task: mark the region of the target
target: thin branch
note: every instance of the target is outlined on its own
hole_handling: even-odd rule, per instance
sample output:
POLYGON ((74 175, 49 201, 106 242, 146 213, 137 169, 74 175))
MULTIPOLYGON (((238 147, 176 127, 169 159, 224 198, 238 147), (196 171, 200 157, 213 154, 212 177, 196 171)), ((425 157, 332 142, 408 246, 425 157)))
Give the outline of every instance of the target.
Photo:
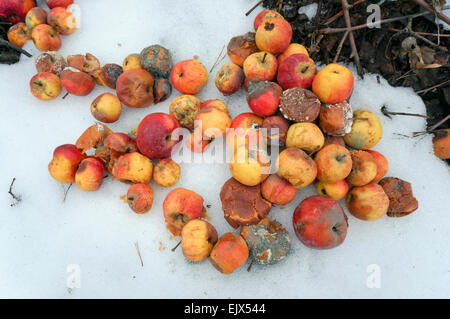
POLYGON ((449 83, 450 83, 450 80, 448 80, 446 81, 441 83, 433 86, 432 87, 417 91, 415 92, 418 94, 424 94, 434 89, 444 86, 449 83))
POLYGON ((222 48, 222 49, 215 62, 211 68, 209 73, 211 73, 215 67, 219 64, 221 60, 219 62, 219 60, 222 55, 225 48, 225 44, 222 48))
POLYGON ((336 55, 335 56, 333 60, 333 63, 336 63, 339 58, 343 45, 349 33, 349 31, 346 31, 343 36, 341 40, 337 49, 336 55))
POLYGON ((359 55, 357 50, 353 33, 351 30, 352 26, 351 25, 350 17, 348 9, 348 5, 347 0, 341 0, 342 5, 344 14, 345 22, 346 20, 347 29, 349 32, 349 38, 353 55, 354 60, 357 67, 357 71, 359 76, 362 78, 364 77, 363 70, 361 66, 360 61, 359 55))
POLYGON ((173 252, 175 252, 176 249, 180 246, 181 242, 181 239, 178 244, 170 250, 173 252))
POLYGON ((424 132, 415 132, 413 133, 413 137, 415 137, 426 134, 427 133, 431 133, 437 129, 440 126, 446 122, 450 119, 450 114, 443 119, 431 127, 429 128, 424 132))
MULTIPOLYGON (((440 34, 432 33, 422 32, 418 32, 410 31, 419 35, 426 36, 443 37, 450 37, 450 34, 440 34)), ((390 31, 397 32, 403 32, 403 30, 393 28, 389 28, 390 31)))
POLYGON ((139 257, 141 265, 142 268, 144 266, 142 257, 140 251, 139 247, 138 242, 135 242, 134 244, 137 251, 137 253, 139 257))
MULTIPOLYGON (((397 17, 385 19, 379 20, 381 21, 372 22, 356 26, 351 27, 350 31, 353 31, 366 28, 369 27, 375 27, 382 24, 387 23, 398 21, 406 19, 411 19, 426 15, 430 15, 431 13, 427 11, 419 13, 397 17)), ((344 32, 348 30, 348 28, 325 28, 320 30, 322 32, 328 34, 333 33, 344 32)), ((450 6, 446 6, 442 9, 445 10, 450 8, 450 6)))
POLYGON ((264 2, 264 0, 260 0, 258 3, 253 6, 250 10, 245 13, 246 17, 247 16, 253 12, 258 6, 264 2))
MULTIPOLYGON (((326 21, 325 25, 328 25, 334 21, 338 18, 343 15, 343 11, 342 10, 335 15, 330 18, 326 21)), ((366 0, 359 0, 357 1, 356 1, 352 4, 348 6, 349 9, 352 8, 357 5, 365 1, 366 0)))
POLYGON ((421 6, 426 10, 432 14, 437 16, 438 17, 448 25, 450 25, 450 18, 449 18, 444 14, 441 12, 436 11, 436 10, 423 0, 414 0, 417 4, 421 6))
POLYGON ((413 113, 399 112, 394 112, 388 111, 387 107, 386 106, 382 106, 381 109, 382 114, 391 119, 392 119, 391 115, 411 116, 416 117, 420 117, 428 119, 429 117, 425 115, 413 113))
POLYGON ((63 204, 64 203, 66 199, 68 193, 70 189, 73 184, 72 182, 64 192, 63 202, 62 200, 63 204))

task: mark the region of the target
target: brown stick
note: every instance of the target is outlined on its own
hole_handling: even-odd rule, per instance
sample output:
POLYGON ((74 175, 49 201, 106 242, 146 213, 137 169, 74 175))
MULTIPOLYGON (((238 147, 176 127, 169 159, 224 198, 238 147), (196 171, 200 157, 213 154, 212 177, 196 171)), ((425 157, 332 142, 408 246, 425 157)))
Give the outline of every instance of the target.
MULTIPOLYGON (((366 28, 370 26, 374 26, 406 19, 411 19, 416 18, 422 16, 431 14, 432 13, 425 11, 427 12, 423 12, 415 14, 408 15, 392 18, 385 19, 375 22, 368 23, 356 26, 351 27, 350 31, 353 31, 366 28)), ((348 30, 348 28, 325 28, 320 30, 322 32, 328 34, 333 33, 344 32, 348 30)), ((450 6, 445 6, 443 9, 445 10, 450 8, 450 6)))
POLYGON ((349 32, 349 38, 352 50, 354 60, 357 67, 357 71, 359 76, 364 79, 364 75, 362 67, 361 67, 359 55, 357 50, 353 33, 351 30, 352 26, 351 25, 350 17, 348 9, 348 5, 347 0, 341 0, 342 5, 344 14, 345 22, 346 20, 347 29, 349 32))
POLYGON ((383 114, 391 119, 392 117, 389 115, 395 115, 410 116, 426 118, 430 118, 428 116, 420 114, 413 113, 399 112, 394 112, 388 111, 386 106, 382 106, 381 109, 381 111, 383 114))
POLYGON ((336 63, 339 58, 343 45, 349 33, 349 31, 346 31, 343 36, 341 40, 337 49, 336 55, 333 60, 333 63, 336 63))
POLYGON ((426 93, 436 88, 438 88, 444 86, 450 82, 450 80, 448 80, 444 82, 433 86, 432 87, 417 91, 416 92, 417 94, 421 94, 426 93))
MULTIPOLYGON (((416 34, 426 36, 443 37, 450 37, 450 34, 439 34, 423 32, 415 32, 416 34)), ((397 32, 402 32, 403 30, 393 28, 389 28, 390 31, 397 32)))
MULTIPOLYGON (((343 15, 343 11, 342 10, 335 15, 328 19, 325 25, 328 25, 334 21, 338 18, 343 15)), ((349 9, 352 8, 357 5, 365 1, 366 0, 357 0, 359 1, 355 1, 353 4, 349 5, 349 9)))
POLYGON ((432 14, 437 16, 438 17, 448 25, 450 25, 450 18, 449 18, 444 14, 441 12, 436 11, 436 10, 423 0, 414 0, 417 4, 421 6, 426 10, 432 14))
POLYGON ((413 133, 413 137, 416 137, 427 133, 431 133, 440 126, 450 119, 450 114, 443 119, 431 127, 429 128, 424 132, 415 132, 413 133))
POLYGON ((264 2, 264 0, 259 1, 257 4, 256 4, 247 12, 244 14, 247 16, 253 12, 258 6, 264 2))
POLYGON ((136 248, 137 252, 138 255, 140 260, 141 266, 142 267, 144 266, 142 257, 140 251, 139 247, 138 242, 135 242, 134 244, 136 248))

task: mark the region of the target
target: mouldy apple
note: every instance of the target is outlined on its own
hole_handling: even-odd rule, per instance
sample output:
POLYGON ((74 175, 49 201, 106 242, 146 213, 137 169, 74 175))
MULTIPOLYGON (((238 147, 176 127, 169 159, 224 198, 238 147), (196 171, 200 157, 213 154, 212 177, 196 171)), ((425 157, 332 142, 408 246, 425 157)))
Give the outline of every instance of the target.
POLYGON ((314 196, 304 199, 296 209, 293 216, 293 224, 295 232, 299 240, 307 247, 318 249, 330 249, 339 246, 345 239, 347 232, 348 225, 347 218, 342 208, 337 201, 324 196, 314 196))
POLYGON ((31 35, 30 31, 27 26, 23 23, 22 22, 14 25, 9 29, 7 35, 9 42, 21 48, 25 45, 27 41, 31 39, 31 35))
POLYGON ((203 206, 203 198, 195 192, 184 188, 175 188, 166 197, 163 203, 163 208, 165 220, 167 224, 167 228, 176 236, 180 235, 183 228, 190 220, 196 219, 201 217, 205 209, 203 206))
POLYGON ((40 54, 36 57, 35 64, 36 68, 38 72, 50 72, 56 74, 58 77, 67 66, 66 60, 59 52, 55 51, 47 51, 49 52, 44 52, 40 54))
POLYGON ((160 45, 152 45, 143 49, 140 54, 140 64, 142 68, 151 73, 153 77, 158 78, 168 78, 171 72, 172 64, 172 60, 170 52, 165 48, 160 45))
POLYGON ((62 35, 68 35, 73 33, 76 31, 77 27, 76 19, 72 12, 71 12, 65 8, 61 7, 56 7, 51 9, 47 16, 47 23, 56 31, 62 35))
POLYGON ((275 114, 278 109, 281 93, 282 95, 282 89, 277 83, 273 82, 265 81, 251 80, 249 83, 247 99, 248 104, 251 110, 256 114, 260 116, 265 117, 275 114))
POLYGON ((79 189, 86 191, 96 191, 100 186, 102 182, 104 175, 104 170, 103 163, 99 160, 95 158, 90 157, 90 158, 83 159, 79 165, 75 175, 75 181, 79 189))
POLYGON ((125 133, 115 132, 114 133, 110 133, 104 140, 103 142, 104 146, 109 148, 117 152, 122 153, 129 153, 136 152, 137 148, 136 141, 125 133))
POLYGON ((276 165, 277 169, 277 173, 280 177, 284 178, 291 183, 294 187, 298 188, 302 188, 307 186, 312 183, 315 179, 317 175, 317 165, 305 152, 298 148, 294 147, 289 147, 282 151, 279 155, 277 159, 276 165))
POLYGON ((32 94, 37 98, 41 100, 51 100, 55 98, 60 94, 62 89, 61 82, 59 77, 53 73, 47 72, 41 72, 34 76, 30 81, 30 89, 32 94))
POLYGON ((139 151, 150 158, 158 159, 159 158, 167 158, 171 156, 172 150, 182 139, 181 131, 180 133, 175 130, 180 128, 178 121, 171 115, 163 113, 153 113, 146 116, 140 123, 137 130, 137 139, 136 139, 139 151))
POLYGON ((320 111, 321 105, 320 101, 314 93, 306 89, 299 87, 295 87, 286 90, 281 94, 280 99, 280 110, 284 117, 289 120, 297 122, 314 122, 319 115, 320 111))
POLYGON ((137 214, 142 214, 146 213, 151 210, 153 201, 153 196, 154 192, 152 188, 148 185, 144 183, 139 183, 130 186, 127 193, 127 202, 130 208, 137 214))
POLYGON ((284 18, 280 17, 276 17, 272 18, 268 18, 263 20, 256 31, 255 40, 258 47, 261 51, 265 51, 269 52, 273 54, 279 54, 286 50, 290 43, 292 38, 292 29, 290 24, 284 18))
POLYGON ((335 136, 343 136, 351 131, 351 127, 353 122, 353 113, 352 109, 350 105, 346 100, 342 102, 337 104, 322 104, 320 111, 320 126, 324 132, 330 135, 335 136))
POLYGON ((249 255, 249 251, 246 243, 244 239, 238 234, 229 232, 222 235, 214 247, 211 252, 210 259, 212 265, 219 271, 224 274, 230 274, 245 263, 247 260, 249 255))
POLYGON ((184 94, 188 94, 193 95, 199 93, 206 84, 208 80, 208 73, 206 69, 201 62, 194 59, 179 62, 172 68, 171 77, 171 81, 173 86, 180 92, 184 94))
POLYGON ((51 176, 56 180, 62 183, 66 184, 70 184, 75 182, 75 177, 78 166, 85 156, 82 150, 71 144, 65 144, 56 148, 53 153, 53 157, 52 161, 48 164, 48 170, 51 176))
POLYGON ((111 89, 116 89, 117 81, 123 72, 123 70, 121 66, 117 64, 106 64, 95 72, 93 74, 98 84, 105 86, 111 89))
POLYGON ((273 221, 269 218, 265 218, 256 225, 246 226, 242 226, 240 233, 246 242, 249 249, 252 260, 261 265, 269 265, 274 264, 286 258, 291 250, 291 240, 288 232, 280 223, 273 221))
POLYGON ((141 69, 132 69, 122 73, 118 78, 116 82, 116 92, 118 97, 122 103, 129 107, 133 107, 137 108, 146 107, 152 104, 154 100, 153 92, 154 80, 153 76, 145 70, 141 69))
POLYGON ((170 114, 171 115, 176 118, 181 126, 186 128, 192 131, 194 128, 194 121, 198 111, 199 111, 202 103, 198 98, 192 95, 181 95, 173 100, 169 106, 170 114))
POLYGON ((32 8, 36 6, 35 0, 0 0, 0 16, 8 22, 15 24, 19 22, 23 22, 27 14, 32 8))
POLYGON ((61 74, 60 79, 61 77, 61 84, 64 89, 69 93, 78 96, 85 96, 92 92, 95 86, 95 81, 89 74, 82 72, 78 72, 80 71, 75 72, 69 69, 65 69, 61 74))
POLYGON ((277 78, 278 82, 284 90, 286 90, 295 87, 300 87, 308 90, 311 86, 314 78, 316 74, 316 67, 314 61, 308 56, 304 54, 294 54, 283 60, 283 62, 279 66, 277 78))
POLYGON ((262 219, 266 217, 270 211, 272 204, 263 198, 261 194, 261 187, 259 184, 255 186, 247 186, 240 183, 235 178, 230 178, 222 187, 220 194, 220 198, 222 203, 222 209, 224 213, 224 217, 232 228, 237 228, 240 226, 257 224, 262 219))
POLYGON ((208 258, 212 250, 218 239, 217 231, 210 223, 204 220, 200 219, 194 219, 190 221, 183 227, 181 235, 182 236, 181 245, 184 256, 189 260, 194 262, 198 262, 208 258))
POLYGON ((155 183, 163 187, 172 187, 177 183, 179 179, 181 174, 181 170, 179 165, 170 158, 165 158, 167 159, 162 159, 158 161, 158 162, 155 166, 153 176, 155 183))
POLYGON ((354 79, 352 72, 345 67, 337 64, 329 64, 318 72, 313 81, 312 86, 313 91, 323 103, 330 104, 336 104, 348 99, 353 91, 354 79))
POLYGON ((50 26, 46 24, 41 24, 34 27, 34 28, 31 34, 31 37, 37 49, 41 51, 58 51, 61 47, 62 42, 60 37, 58 33, 50 26))

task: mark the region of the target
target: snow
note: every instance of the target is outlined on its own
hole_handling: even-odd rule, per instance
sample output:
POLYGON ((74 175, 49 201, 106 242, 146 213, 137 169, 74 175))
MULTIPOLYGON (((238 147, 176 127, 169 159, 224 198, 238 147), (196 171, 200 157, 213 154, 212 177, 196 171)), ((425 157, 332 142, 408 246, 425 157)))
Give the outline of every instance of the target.
MULTIPOLYGON (((410 88, 391 88, 382 78, 379 84, 375 75, 366 75, 364 80, 357 80, 351 102, 353 109, 369 109, 379 116, 384 128, 384 137, 374 149, 386 155, 390 163, 389 176, 395 176, 411 182, 420 207, 418 211, 407 217, 396 219, 386 217, 376 222, 364 222, 349 216, 349 232, 344 244, 334 250, 324 251, 308 249, 295 238, 291 222, 293 210, 304 198, 316 194, 313 186, 300 190, 296 199, 286 207, 272 209, 271 215, 286 226, 292 237, 293 253, 279 264, 268 267, 253 265, 251 272, 246 271, 248 264, 229 276, 220 274, 207 261, 197 264, 186 262, 179 248, 175 253, 169 250, 178 243, 165 228, 162 211, 162 202, 169 190, 150 184, 156 192, 152 212, 142 216, 134 214, 119 197, 127 192, 127 186, 107 178, 98 192, 85 193, 72 186, 63 204, 64 188, 49 176, 47 169, 54 148, 63 143, 74 143, 83 130, 95 122, 88 109, 93 98, 109 90, 99 86, 87 97, 70 96, 47 102, 36 100, 29 91, 28 81, 35 73, 33 60, 22 57, 21 63, 11 66, 0 65, 1 114, 0 119, 0 150, 2 161, 0 174, 0 297, 89 298, 123 297, 128 298, 284 298, 329 297, 343 298, 449 297, 450 274, 448 245, 450 238, 449 206, 450 175, 448 167, 433 155, 431 135, 413 139, 402 136, 426 129, 424 119, 398 116, 391 120, 381 114, 380 107, 385 104, 390 110, 425 114, 425 107, 421 100, 410 88), (13 176, 17 178, 12 191, 22 196, 22 202, 11 208, 12 199, 7 192, 13 176), (367 281, 379 270, 381 288, 368 288, 367 281), (74 270, 80 269, 81 288, 67 286, 67 282, 74 278, 74 270), (137 241, 144 262, 142 268, 135 246, 137 241)), ((81 1, 82 25, 76 33, 63 39, 62 55, 91 52, 104 63, 120 63, 130 53, 139 52, 145 46, 158 43, 170 49, 176 62, 197 55, 209 71, 229 38, 250 31, 257 9, 247 18, 244 14, 256 1, 144 1, 113 1, 81 1)), ((221 234, 232 230, 223 217, 219 196, 220 187, 230 176, 227 164, 182 164, 182 176, 178 185, 196 191, 204 197, 212 223, 221 234)), ((208 86, 198 95, 201 100, 220 98, 229 106, 232 116, 249 111, 243 90, 230 97, 222 97, 215 87, 213 79, 219 65, 211 74, 208 86)), ((168 112, 169 100, 161 104, 144 109, 125 109, 119 121, 109 126, 116 131, 129 132, 149 112, 168 112)), ((24 47, 36 56, 38 52, 31 42, 24 47)), ((180 94, 174 91, 171 100, 180 94)), ((230 63, 227 57, 221 64, 230 63)))

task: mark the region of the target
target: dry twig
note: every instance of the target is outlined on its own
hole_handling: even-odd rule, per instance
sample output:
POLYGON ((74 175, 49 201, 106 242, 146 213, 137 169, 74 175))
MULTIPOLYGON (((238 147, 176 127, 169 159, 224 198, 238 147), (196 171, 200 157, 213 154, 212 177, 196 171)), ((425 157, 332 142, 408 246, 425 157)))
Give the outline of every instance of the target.
POLYGON ((11 182, 8 193, 11 195, 14 201, 15 202, 9 205, 12 207, 18 204, 21 200, 21 196, 19 195, 14 194, 12 190, 14 182, 15 182, 16 178, 14 177, 11 182))
POLYGON ((359 55, 357 50, 353 33, 351 30, 352 26, 351 25, 350 17, 348 9, 348 5, 347 0, 341 0, 344 16, 349 34, 349 38, 351 46, 353 56, 357 69, 358 75, 362 78, 364 77, 363 70, 361 66, 359 55))
POLYGON ((138 242, 135 242, 134 244, 136 248, 138 256, 139 256, 140 262, 142 267, 144 266, 142 257, 140 251, 139 247, 138 242))

